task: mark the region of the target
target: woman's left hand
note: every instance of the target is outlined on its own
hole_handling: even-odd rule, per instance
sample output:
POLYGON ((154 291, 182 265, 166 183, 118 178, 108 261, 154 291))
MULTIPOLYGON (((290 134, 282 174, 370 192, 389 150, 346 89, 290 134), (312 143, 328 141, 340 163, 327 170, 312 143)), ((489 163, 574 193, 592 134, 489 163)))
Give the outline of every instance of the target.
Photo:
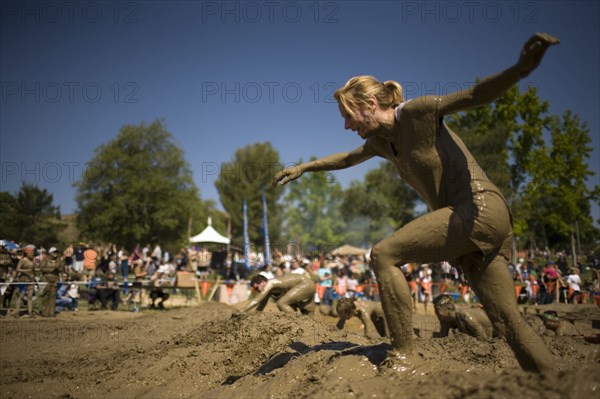
POLYGON ((518 64, 522 77, 528 76, 532 71, 538 67, 548 47, 560 43, 559 39, 546 33, 537 33, 527 41, 523 47, 518 64))

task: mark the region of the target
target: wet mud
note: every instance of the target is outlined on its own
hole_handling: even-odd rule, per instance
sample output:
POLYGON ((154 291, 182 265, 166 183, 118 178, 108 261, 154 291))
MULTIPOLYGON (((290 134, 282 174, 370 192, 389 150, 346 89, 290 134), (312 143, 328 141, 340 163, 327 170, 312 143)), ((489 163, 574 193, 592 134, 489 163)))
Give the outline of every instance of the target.
POLYGON ((205 303, 200 306, 139 313, 117 312, 88 312, 64 313, 55 318, 0 319, 1 338, 0 398, 170 398, 181 397, 204 398, 290 398, 330 397, 491 398, 523 397, 568 398, 597 398, 600 394, 600 345, 588 342, 583 337, 600 333, 591 320, 600 320, 600 308, 590 305, 566 305, 529 308, 526 314, 533 315, 552 309, 575 326, 582 335, 569 336, 541 335, 555 358, 555 370, 540 374, 523 372, 505 341, 499 337, 485 342, 455 331, 445 338, 433 338, 433 333, 440 327, 434 314, 418 313, 413 317, 415 370, 400 372, 380 367, 391 345, 385 338, 365 338, 359 319, 351 318, 342 331, 334 327, 338 319, 318 314, 314 317, 282 314, 271 303, 265 311, 242 314, 236 308, 216 303, 205 303))

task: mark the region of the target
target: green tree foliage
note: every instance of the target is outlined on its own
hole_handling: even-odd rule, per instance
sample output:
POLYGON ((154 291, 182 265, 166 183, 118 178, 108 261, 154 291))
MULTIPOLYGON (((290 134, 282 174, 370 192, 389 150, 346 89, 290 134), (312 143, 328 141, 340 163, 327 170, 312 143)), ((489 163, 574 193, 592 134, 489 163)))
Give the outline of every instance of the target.
POLYGON ((564 243, 573 238, 577 224, 584 239, 584 244, 592 244, 599 238, 597 230, 593 228, 593 221, 590 214, 591 208, 590 200, 597 200, 596 194, 599 189, 597 185, 592 191, 586 186, 586 180, 595 174, 589 167, 588 160, 592 151, 589 129, 585 122, 581 122, 578 116, 567 110, 561 117, 555 116, 550 119, 549 127, 552 143, 552 147, 548 154, 549 159, 546 163, 547 170, 544 176, 546 181, 541 186, 541 194, 547 198, 547 208, 548 212, 545 221, 553 235, 554 240, 548 242, 551 247, 559 243, 564 243))
POLYGON ((523 245, 540 241, 546 246, 566 248, 570 246, 570 235, 577 221, 585 243, 595 239, 597 232, 590 218, 590 200, 597 199, 596 191, 587 189, 585 182, 591 174, 587 161, 591 150, 589 132, 585 124, 581 125, 578 118, 570 112, 566 112, 561 123, 559 118, 548 115, 549 103, 540 99, 534 86, 530 86, 522 93, 515 85, 493 103, 454 115, 449 119, 449 123, 457 132, 491 179, 505 195, 513 212, 515 237, 520 238, 523 245), (551 145, 547 144, 546 138, 551 138, 551 145))
POLYGON ((204 225, 213 203, 200 201, 198 190, 193 181, 191 172, 181 149, 174 143, 172 134, 167 131, 163 121, 157 120, 150 124, 124 125, 116 138, 98 147, 93 158, 88 164, 87 173, 74 185, 77 189, 76 199, 79 207, 78 225, 84 237, 132 247, 137 244, 160 242, 163 247, 186 243, 189 218, 204 225))
POLYGON ((365 246, 373 244, 410 221, 415 217, 415 205, 418 199, 417 193, 402 180, 393 164, 389 162, 382 162, 378 169, 371 170, 366 174, 363 182, 353 181, 348 189, 344 191, 343 200, 341 204, 341 211, 348 226, 347 231, 347 238, 352 244, 365 246), (362 234, 358 231, 362 226, 362 234))
MULTIPOLYGON (((343 244, 344 237, 343 233, 345 225, 339 212, 343 194, 341 186, 333 177, 331 173, 326 172, 306 173, 299 179, 288 184, 289 191, 285 198, 286 208, 286 230, 287 242, 292 243, 305 252, 328 252, 343 244)), ((316 160, 313 156, 310 160, 316 160)))
POLYGON ((0 192, 0 239, 20 240, 21 232, 20 224, 17 217, 17 202, 15 197, 9 192, 0 192))
POLYGON ((509 90, 492 104, 488 104, 451 116, 448 120, 448 124, 461 138, 491 180, 498 186, 505 196, 510 197, 513 192, 511 182, 511 171, 509 163, 509 143, 519 131, 517 123, 519 94, 517 86, 509 90))
POLYGON ((46 190, 33 185, 24 184, 15 196, 7 192, 0 193, 0 237, 26 244, 30 243, 47 248, 59 245, 58 233, 66 226, 60 220, 60 214, 59 207, 53 204, 53 195, 46 190))
POLYGON ((262 192, 264 186, 268 210, 268 219, 269 237, 271 242, 278 242, 281 233, 282 215, 281 205, 277 203, 284 191, 282 187, 271 187, 272 180, 275 174, 282 166, 279 160, 279 155, 269 142, 252 144, 236 150, 233 159, 229 162, 222 163, 219 177, 215 183, 222 204, 231 219, 232 240, 240 246, 243 246, 243 201, 246 197, 247 206, 249 238, 252 246, 262 247, 264 243, 262 224, 263 213, 262 192))

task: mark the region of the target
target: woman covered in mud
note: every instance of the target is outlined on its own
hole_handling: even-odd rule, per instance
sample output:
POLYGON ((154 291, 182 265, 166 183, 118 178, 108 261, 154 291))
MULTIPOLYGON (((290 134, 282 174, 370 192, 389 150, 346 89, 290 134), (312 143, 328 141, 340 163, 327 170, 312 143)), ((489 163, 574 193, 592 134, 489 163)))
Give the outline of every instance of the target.
POLYGON ((353 151, 336 154, 281 170, 274 178, 274 184, 285 184, 300 177, 303 173, 344 169, 377 156, 384 157, 396 166, 401 177, 417 191, 429 206, 430 212, 414 220, 372 247, 371 259, 380 287, 381 300, 390 334, 392 348, 384 364, 398 370, 414 369, 418 359, 412 356, 412 318, 410 293, 400 266, 408 262, 427 263, 449 261, 461 266, 490 319, 506 339, 524 370, 539 371, 551 369, 552 357, 541 339, 520 316, 514 293, 514 285, 507 269, 512 240, 511 214, 504 198, 497 187, 491 182, 458 136, 445 125, 443 116, 492 102, 521 79, 529 75, 539 64, 549 46, 559 43, 558 39, 546 34, 536 34, 525 43, 517 63, 500 73, 486 78, 470 88, 444 96, 426 96, 404 101, 401 86, 395 81, 380 82, 371 76, 354 77, 334 94, 345 122, 345 128, 356 132, 366 143, 353 151))

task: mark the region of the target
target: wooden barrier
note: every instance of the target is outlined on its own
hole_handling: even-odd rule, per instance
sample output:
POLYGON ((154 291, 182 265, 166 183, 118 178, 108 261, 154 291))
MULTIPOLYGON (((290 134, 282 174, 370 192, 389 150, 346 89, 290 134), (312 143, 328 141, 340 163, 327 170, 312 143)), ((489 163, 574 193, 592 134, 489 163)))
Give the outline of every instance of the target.
POLYGON ((194 273, 182 271, 178 271, 176 275, 176 287, 179 288, 193 288, 195 287, 195 283, 196 277, 194 273))

